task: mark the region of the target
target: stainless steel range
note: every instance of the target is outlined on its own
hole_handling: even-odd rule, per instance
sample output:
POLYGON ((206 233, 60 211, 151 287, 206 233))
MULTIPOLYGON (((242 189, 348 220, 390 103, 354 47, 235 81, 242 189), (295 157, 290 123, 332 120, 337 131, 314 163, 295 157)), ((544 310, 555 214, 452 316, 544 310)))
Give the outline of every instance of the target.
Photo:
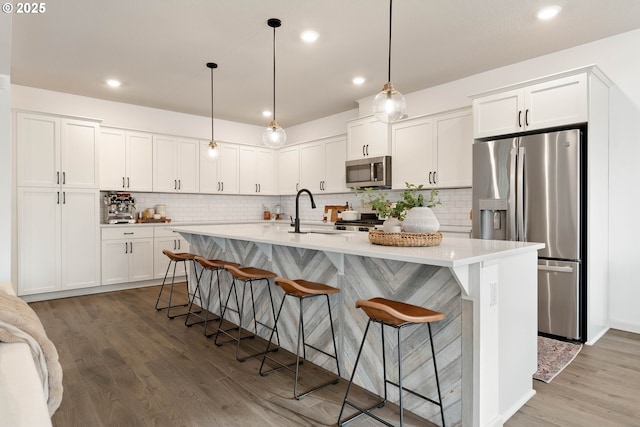
POLYGON ((354 220, 350 221, 342 220, 337 220, 334 227, 336 230, 359 231, 367 232, 372 229, 377 225, 380 225, 384 222, 378 218, 376 213, 363 213, 360 220, 354 220))

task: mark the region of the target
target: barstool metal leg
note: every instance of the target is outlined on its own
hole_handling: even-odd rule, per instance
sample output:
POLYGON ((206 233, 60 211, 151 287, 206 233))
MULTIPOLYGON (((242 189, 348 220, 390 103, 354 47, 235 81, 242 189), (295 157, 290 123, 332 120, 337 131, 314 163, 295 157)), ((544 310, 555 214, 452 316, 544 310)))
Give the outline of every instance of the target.
POLYGON ((433 340, 432 332, 430 323, 427 323, 428 327, 431 347, 432 352, 432 356, 436 381, 437 390, 438 394, 438 400, 441 411, 442 426, 444 427, 446 426, 445 422, 444 411, 442 400, 439 378, 438 370, 436 361, 435 350, 433 340))

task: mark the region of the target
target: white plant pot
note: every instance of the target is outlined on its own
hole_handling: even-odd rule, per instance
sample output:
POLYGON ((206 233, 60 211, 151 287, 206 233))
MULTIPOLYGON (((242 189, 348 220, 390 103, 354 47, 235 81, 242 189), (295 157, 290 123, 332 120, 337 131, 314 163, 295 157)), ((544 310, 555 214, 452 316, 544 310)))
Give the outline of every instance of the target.
POLYGON ((420 233, 433 233, 439 231, 439 223, 435 215, 431 209, 427 207, 414 207, 408 211, 402 224, 402 227, 405 232, 420 233))
POLYGON ((398 233, 402 231, 402 223, 399 219, 391 217, 385 220, 383 224, 383 231, 393 233, 398 233))

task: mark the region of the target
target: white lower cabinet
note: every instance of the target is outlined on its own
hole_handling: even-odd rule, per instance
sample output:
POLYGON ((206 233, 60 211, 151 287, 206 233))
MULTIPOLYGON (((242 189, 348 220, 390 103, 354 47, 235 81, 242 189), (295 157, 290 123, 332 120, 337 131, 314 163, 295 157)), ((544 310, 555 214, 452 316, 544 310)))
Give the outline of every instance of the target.
POLYGON ((153 227, 139 227, 131 226, 112 227, 102 229, 102 285, 125 283, 153 279, 154 273, 154 255, 153 227))
POLYGON ((100 286, 99 190, 26 187, 18 187, 18 244, 18 295, 27 295, 100 286))
MULTIPOLYGON (((190 252, 190 246, 188 242, 176 232, 167 229, 159 226, 154 228, 154 279, 164 279, 169 263, 169 258, 163 252, 163 250, 168 250, 175 253, 186 252, 190 252)), ((185 276, 185 272, 184 263, 181 262, 176 265, 175 277, 185 276)), ((169 277, 173 276, 173 267, 169 272, 169 277)))

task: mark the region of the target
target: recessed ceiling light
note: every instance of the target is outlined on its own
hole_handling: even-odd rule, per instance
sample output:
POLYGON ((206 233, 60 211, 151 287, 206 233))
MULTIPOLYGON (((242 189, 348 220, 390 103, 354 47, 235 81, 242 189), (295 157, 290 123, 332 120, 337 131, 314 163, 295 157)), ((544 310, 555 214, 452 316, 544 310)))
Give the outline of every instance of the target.
POLYGON ((549 6, 542 9, 538 11, 537 16, 538 19, 544 20, 548 20, 553 18, 561 11, 561 7, 556 5, 552 6, 549 6))
POLYGON ((268 110, 266 110, 262 112, 262 114, 264 117, 268 117, 272 116, 272 112, 268 110))
POLYGON ((352 78, 352 82, 356 85, 361 85, 367 80, 363 77, 359 76, 352 78))
POLYGON ((308 43, 312 43, 316 41, 319 37, 319 33, 315 31, 311 30, 307 30, 300 33, 300 37, 304 42, 308 43))
POLYGON ((109 86, 114 88, 119 87, 121 86, 121 82, 117 80, 113 79, 110 79, 106 81, 109 86))

